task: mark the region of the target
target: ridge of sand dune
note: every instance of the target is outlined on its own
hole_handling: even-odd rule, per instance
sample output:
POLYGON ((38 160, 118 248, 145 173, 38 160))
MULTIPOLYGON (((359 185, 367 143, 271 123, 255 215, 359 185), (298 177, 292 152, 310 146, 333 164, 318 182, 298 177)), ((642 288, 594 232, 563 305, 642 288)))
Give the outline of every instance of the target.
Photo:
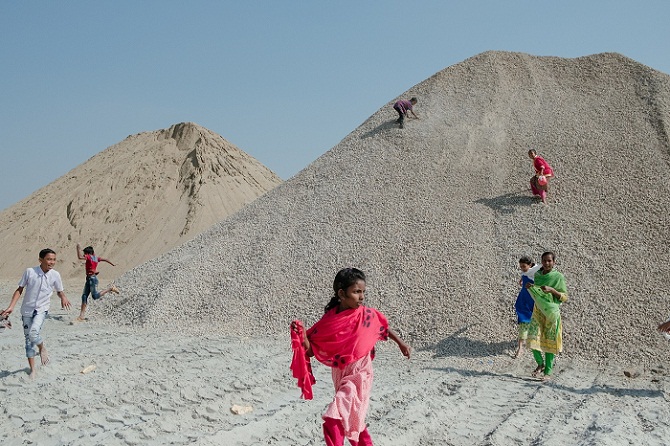
POLYGON ((670 147, 667 130, 670 123, 670 77, 618 54, 608 53, 573 59, 489 51, 439 72, 402 95, 419 97, 419 121, 410 120, 403 131, 396 128, 390 102, 302 172, 195 239, 125 274, 119 282, 125 294, 96 308, 109 319, 150 327, 181 330, 216 330, 234 335, 283 334, 293 316, 313 323, 327 301, 334 273, 343 266, 358 266, 368 274, 368 303, 387 313, 393 327, 416 346, 434 349, 440 356, 497 354, 511 347, 517 333, 513 305, 518 289, 518 257, 553 250, 557 255, 557 268, 566 275, 571 300, 563 306, 565 355, 594 360, 652 362, 667 346, 653 328, 670 310, 664 287, 670 274, 670 222, 670 147), (532 170, 526 150, 536 148, 557 170, 548 207, 537 203, 527 187, 532 170))
POLYGON ((106 149, 30 196, 0 213, 0 241, 6 261, 0 264, 0 278, 17 281, 25 267, 36 264, 38 250, 48 246, 55 250, 60 258, 57 268, 65 278, 82 276, 82 267, 76 257, 75 244, 93 245, 97 252, 112 260, 117 267, 101 264, 103 284, 135 266, 175 247, 228 216, 282 182, 280 178, 256 160, 213 132, 193 123, 179 123, 167 129, 136 134, 106 149))

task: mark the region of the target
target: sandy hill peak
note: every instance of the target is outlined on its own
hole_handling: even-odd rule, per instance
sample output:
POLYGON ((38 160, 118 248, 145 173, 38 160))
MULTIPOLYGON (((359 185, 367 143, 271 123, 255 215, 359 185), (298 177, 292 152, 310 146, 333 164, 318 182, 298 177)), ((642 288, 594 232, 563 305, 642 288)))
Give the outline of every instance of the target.
POLYGON ((356 266, 368 273, 368 303, 386 313, 395 329, 417 347, 433 349, 438 355, 484 356, 514 348, 516 336, 516 317, 513 306, 519 287, 518 258, 528 254, 539 262, 542 251, 556 251, 558 271, 565 273, 570 299, 563 307, 565 354, 584 358, 645 362, 665 353, 667 346, 653 327, 670 312, 670 299, 663 294, 670 269, 664 260, 670 253, 670 183, 664 180, 670 176, 670 77, 618 54, 602 54, 571 59, 489 51, 445 69, 407 91, 401 97, 417 96, 419 120, 409 120, 403 130, 397 128, 391 100, 337 145, 297 175, 190 242, 124 275, 119 282, 126 294, 97 308, 109 319, 147 326, 177 329, 217 329, 233 335, 286 334, 290 319, 297 317, 313 323, 329 299, 331 282, 338 268, 356 266), (528 183, 533 171, 526 151, 535 148, 556 169, 547 207, 531 196, 528 183))
POLYGON ((0 213, 0 238, 6 258, 11 260, 0 265, 0 278, 18 281, 23 268, 36 264, 38 250, 49 246, 57 252, 59 261, 57 268, 65 278, 83 276, 83 269, 76 257, 75 244, 93 245, 97 253, 112 260, 117 266, 101 264, 101 281, 110 280, 135 266, 171 249, 230 215, 280 183, 281 179, 256 160, 210 130, 192 123, 179 123, 167 129, 131 135, 123 141, 106 149, 45 187, 0 213))

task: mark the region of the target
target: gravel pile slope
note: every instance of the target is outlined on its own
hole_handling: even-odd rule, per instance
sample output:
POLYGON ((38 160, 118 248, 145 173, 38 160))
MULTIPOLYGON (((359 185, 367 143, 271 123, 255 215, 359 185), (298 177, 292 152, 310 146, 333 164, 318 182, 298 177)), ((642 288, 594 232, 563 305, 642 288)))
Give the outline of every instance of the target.
POLYGON ((291 179, 186 244, 127 273, 118 282, 124 294, 97 307, 109 320, 163 329, 224 332, 233 335, 285 334, 290 320, 296 316, 311 324, 323 311, 336 270, 353 265, 368 273, 368 304, 386 312, 394 328, 418 347, 433 348, 440 355, 478 356, 504 351, 516 337, 514 302, 518 289, 517 258, 553 249, 557 255, 557 268, 566 275, 571 300, 563 306, 565 354, 577 357, 649 363, 668 348, 654 328, 670 311, 667 287, 670 232, 670 146, 667 129, 670 124, 670 77, 618 54, 602 54, 574 59, 538 57, 517 53, 487 52, 445 69, 407 91, 402 97, 418 96, 418 121, 410 120, 403 130, 396 128, 392 100, 328 152, 291 179), (557 171, 546 207, 531 197, 528 184, 532 171, 527 149, 536 148, 557 171))

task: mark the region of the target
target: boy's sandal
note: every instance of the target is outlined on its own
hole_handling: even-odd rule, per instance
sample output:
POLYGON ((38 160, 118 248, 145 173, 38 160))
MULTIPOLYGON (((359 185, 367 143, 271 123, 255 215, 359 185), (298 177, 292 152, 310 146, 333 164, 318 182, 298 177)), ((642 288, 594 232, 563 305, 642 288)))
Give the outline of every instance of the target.
POLYGON ((538 365, 531 375, 534 378, 539 378, 540 376, 544 371, 544 364, 540 365, 538 365))

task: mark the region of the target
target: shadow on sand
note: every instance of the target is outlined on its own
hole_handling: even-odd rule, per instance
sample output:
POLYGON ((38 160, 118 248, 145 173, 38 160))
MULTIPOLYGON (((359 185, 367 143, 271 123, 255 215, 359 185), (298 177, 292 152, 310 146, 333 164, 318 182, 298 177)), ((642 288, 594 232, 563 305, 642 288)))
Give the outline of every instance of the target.
MULTIPOLYGON (((481 376, 525 382, 524 386, 550 386, 554 389, 563 390, 571 393, 588 395, 599 393, 606 393, 618 397, 627 396, 641 398, 665 398, 663 391, 659 390, 626 388, 621 388, 605 385, 593 385, 589 387, 579 388, 572 387, 552 381, 542 384, 537 379, 520 376, 510 373, 463 369, 451 367, 431 367, 430 370, 442 371, 446 373, 456 373, 465 377, 481 376)), ((430 345, 420 349, 422 351, 433 351, 436 358, 455 356, 469 358, 481 358, 492 357, 502 354, 508 354, 516 348, 517 340, 512 340, 504 342, 490 343, 474 340, 460 336, 468 330, 470 326, 465 326, 436 344, 430 345)))
POLYGON ((511 214, 522 208, 529 207, 534 204, 540 203, 538 199, 529 195, 529 193, 514 192, 516 193, 509 193, 501 195, 497 197, 489 198, 482 198, 475 201, 475 203, 484 205, 501 214, 511 214))
POLYGON ((620 397, 628 396, 638 398, 665 398, 664 394, 661 390, 626 388, 622 388, 605 385, 593 385, 583 388, 576 388, 560 384, 553 380, 547 383, 543 383, 530 377, 526 378, 517 376, 510 373, 497 373, 486 371, 482 371, 452 368, 453 367, 445 367, 443 368, 430 368, 431 370, 440 371, 447 373, 456 373, 465 377, 470 377, 474 376, 498 378, 508 378, 517 381, 527 381, 524 385, 536 387, 540 386, 549 386, 554 389, 561 390, 577 394, 590 395, 601 393, 609 394, 613 396, 620 397))
POLYGON ((474 340, 459 335, 467 331, 469 327, 465 326, 436 344, 429 345, 421 349, 423 351, 430 351, 434 352, 436 358, 453 356, 475 358, 493 356, 503 354, 508 354, 515 349, 517 345, 517 341, 513 340, 501 342, 486 342, 474 340))
POLYGON ((0 379, 5 378, 9 376, 18 374, 23 372, 24 373, 28 375, 30 373, 30 369, 28 368, 24 368, 13 371, 5 371, 7 370, 0 371, 0 379))
POLYGON ((361 135, 359 138, 364 139, 372 137, 382 132, 392 129, 399 129, 399 125, 394 118, 393 120, 383 122, 379 125, 371 130, 361 135))

